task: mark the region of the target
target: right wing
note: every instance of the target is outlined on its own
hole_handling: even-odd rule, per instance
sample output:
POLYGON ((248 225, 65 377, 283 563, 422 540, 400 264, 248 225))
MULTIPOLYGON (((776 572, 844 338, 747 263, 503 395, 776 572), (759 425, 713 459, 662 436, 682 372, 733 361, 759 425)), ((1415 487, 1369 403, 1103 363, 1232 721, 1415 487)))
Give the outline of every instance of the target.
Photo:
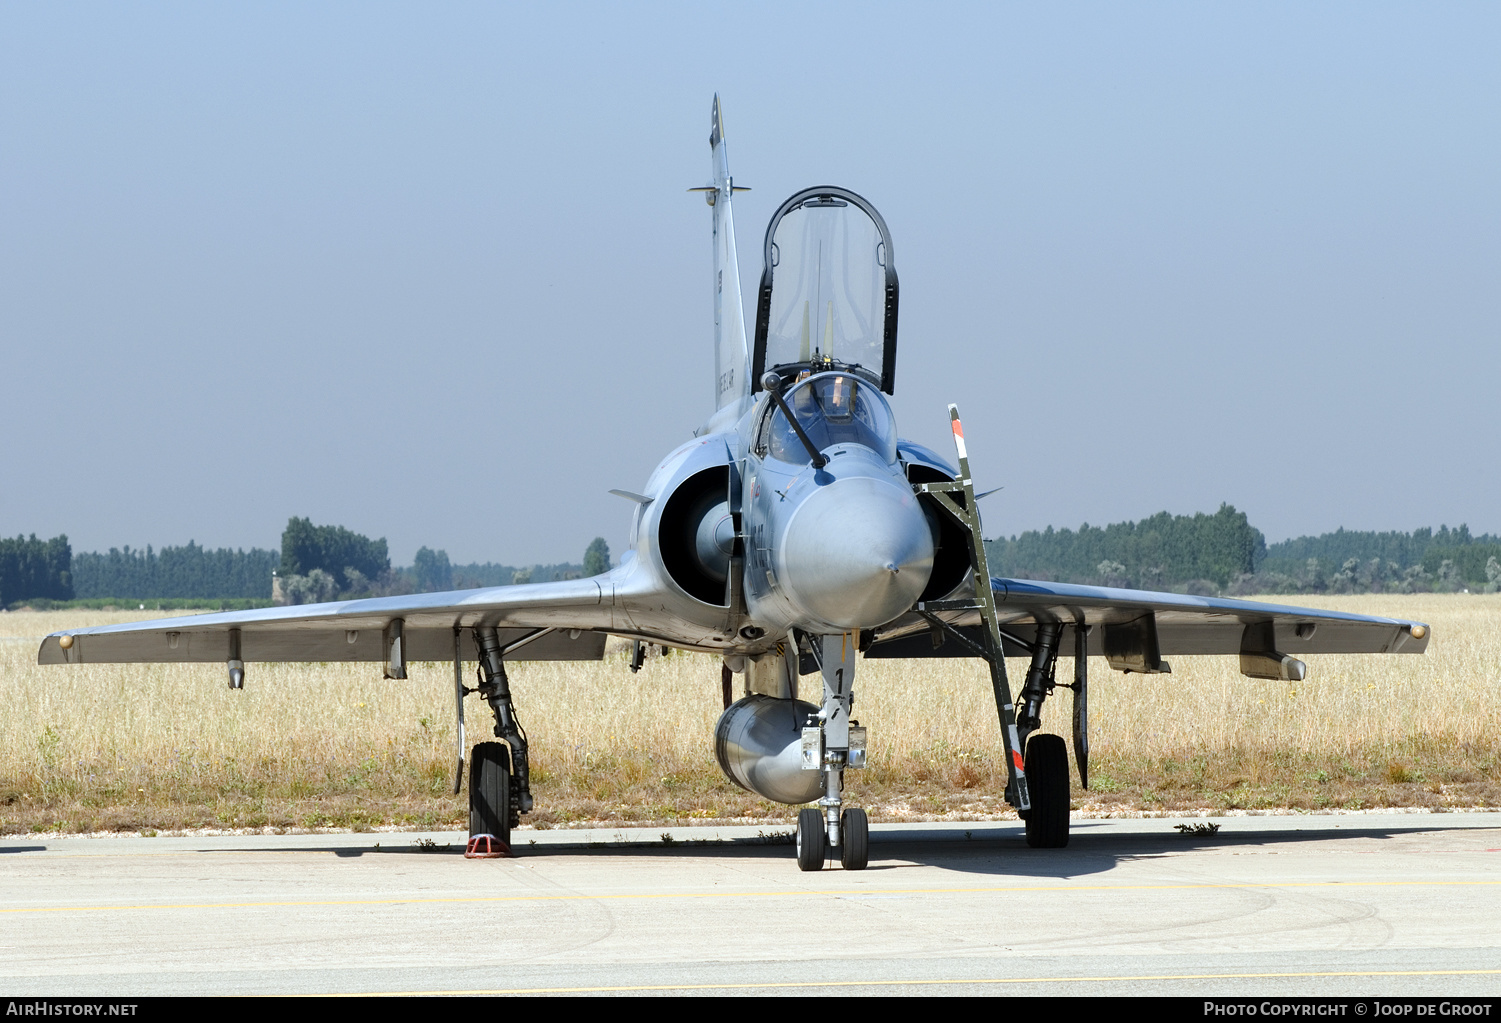
POLYGON ((608 573, 594 578, 204 614, 63 631, 44 637, 37 663, 224 662, 231 657, 232 632, 238 632, 239 659, 249 662, 381 661, 388 659, 388 638, 394 622, 400 622, 404 661, 444 661, 455 657, 456 632, 462 658, 477 657, 470 630, 482 626, 498 627, 508 660, 583 660, 601 658, 607 633, 684 645, 712 643, 717 630, 709 624, 687 622, 670 612, 671 601, 656 578, 634 559, 608 573))
POLYGON ((45 637, 39 652, 38 663, 221 662, 230 658, 231 629, 240 632, 240 659, 265 662, 382 661, 386 656, 384 635, 391 622, 401 620, 404 658, 411 661, 451 660, 455 654, 455 628, 460 630, 463 657, 476 657, 469 630, 480 625, 500 626, 502 643, 508 643, 541 629, 551 630, 517 651, 515 659, 600 659, 606 633, 615 623, 614 608, 605 600, 600 578, 212 613, 63 631, 45 637))

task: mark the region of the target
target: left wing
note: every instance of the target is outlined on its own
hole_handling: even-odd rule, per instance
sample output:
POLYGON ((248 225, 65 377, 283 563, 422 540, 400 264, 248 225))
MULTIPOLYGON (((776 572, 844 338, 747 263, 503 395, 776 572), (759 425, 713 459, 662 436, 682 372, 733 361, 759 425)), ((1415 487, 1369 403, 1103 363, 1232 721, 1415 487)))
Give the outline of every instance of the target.
MULTIPOLYGON (((1243 672, 1254 677, 1286 677, 1286 660, 1309 653, 1423 653, 1432 634, 1426 623, 1232 599, 992 577, 991 586, 1008 656, 1026 654, 1040 620, 1063 624, 1057 650, 1071 653, 1077 628, 1087 628, 1087 654, 1105 656, 1114 669, 1147 673, 1169 671, 1162 654, 1240 654, 1243 672)), ((962 656, 973 654, 957 641, 937 644, 941 630, 930 640, 931 622, 914 612, 877 631, 866 657, 962 656)), ((917 608, 973 634, 979 643, 979 611, 944 607, 971 601, 932 601, 917 608)))

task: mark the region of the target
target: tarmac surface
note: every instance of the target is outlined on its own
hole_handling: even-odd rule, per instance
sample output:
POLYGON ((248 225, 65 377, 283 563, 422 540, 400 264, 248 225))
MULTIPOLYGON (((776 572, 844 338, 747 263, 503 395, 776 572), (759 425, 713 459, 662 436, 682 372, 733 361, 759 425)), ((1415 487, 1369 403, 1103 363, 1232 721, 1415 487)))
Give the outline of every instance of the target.
POLYGON ((1217 817, 1218 835, 1185 835, 1174 828, 1193 819, 1076 820, 1066 850, 1029 850, 1017 823, 873 825, 869 870, 799 873, 785 828, 691 828, 645 831, 518 831, 514 859, 465 860, 462 834, 424 833, 0 840, 0 989, 7 997, 214 994, 572 993, 667 994, 934 994, 1497 997, 1501 990, 1501 813, 1217 817))

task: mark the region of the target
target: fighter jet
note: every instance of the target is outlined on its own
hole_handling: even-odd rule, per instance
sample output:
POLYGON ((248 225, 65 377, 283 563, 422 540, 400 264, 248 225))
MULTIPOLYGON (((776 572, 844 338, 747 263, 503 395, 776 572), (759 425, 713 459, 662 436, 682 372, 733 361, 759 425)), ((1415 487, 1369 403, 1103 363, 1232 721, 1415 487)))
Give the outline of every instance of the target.
POLYGON ((510 661, 600 659, 609 635, 635 641, 629 667, 640 668, 642 643, 718 655, 726 707, 713 736, 717 760, 730 781, 768 799, 798 806, 796 854, 800 869, 864 868, 868 861, 868 815, 843 799, 844 774, 865 766, 868 734, 851 716, 857 668, 868 657, 970 656, 988 664, 1009 771, 1005 796, 1024 820, 1029 845, 1052 849, 1068 843, 1071 784, 1066 743, 1039 730, 1045 704, 1058 687, 1072 690, 1072 747, 1081 785, 1088 785, 1088 666, 1091 655, 1124 673, 1166 674, 1172 653, 1235 655, 1250 678, 1301 680, 1307 653, 1421 653, 1430 636, 1424 623, 1227 599, 992 577, 986 562, 978 503, 957 410, 949 406, 955 461, 899 436, 891 405, 896 373, 899 291, 892 234, 872 203, 845 187, 819 186, 796 192, 776 209, 764 236, 754 335, 747 336, 732 211, 735 195, 718 96, 711 113, 712 182, 700 189, 711 211, 714 260, 714 411, 697 431, 663 459, 639 492, 613 491, 633 503, 629 548, 616 569, 589 579, 200 615, 54 633, 40 647, 40 663, 221 662, 234 690, 247 685, 247 662, 379 661, 386 678, 404 679, 410 661, 453 661, 457 728, 455 792, 460 791, 468 752, 471 854, 505 852, 512 830, 533 807, 528 745, 507 674, 510 661), (493 710, 495 739, 465 750, 464 697, 476 692, 493 710), (1006 656, 1029 657, 1024 681, 1013 698, 1006 656), (1072 656, 1072 683, 1056 678, 1059 656, 1072 656), (465 686, 465 662, 476 663, 475 687, 465 686))

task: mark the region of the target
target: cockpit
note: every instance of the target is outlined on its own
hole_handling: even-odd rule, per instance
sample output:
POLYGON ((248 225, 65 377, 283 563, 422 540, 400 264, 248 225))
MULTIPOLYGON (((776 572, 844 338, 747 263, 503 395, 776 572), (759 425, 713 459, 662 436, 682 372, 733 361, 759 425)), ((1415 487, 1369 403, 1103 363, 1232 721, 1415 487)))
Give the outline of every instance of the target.
MULTIPOLYGON (((820 451, 844 444, 859 444, 871 449, 889 464, 895 462, 897 439, 893 415, 888 404, 876 385, 849 371, 820 373, 802 380, 784 394, 785 403, 815 448, 820 451)), ((772 407, 763 431, 761 449, 772 458, 791 464, 807 464, 811 459, 809 452, 780 409, 772 407)))
POLYGON ((767 229, 752 361, 753 388, 767 370, 775 370, 784 381, 837 368, 855 375, 886 394, 893 393, 897 328, 898 286, 889 231, 879 213, 858 194, 832 186, 821 186, 793 194, 775 213, 767 229))

